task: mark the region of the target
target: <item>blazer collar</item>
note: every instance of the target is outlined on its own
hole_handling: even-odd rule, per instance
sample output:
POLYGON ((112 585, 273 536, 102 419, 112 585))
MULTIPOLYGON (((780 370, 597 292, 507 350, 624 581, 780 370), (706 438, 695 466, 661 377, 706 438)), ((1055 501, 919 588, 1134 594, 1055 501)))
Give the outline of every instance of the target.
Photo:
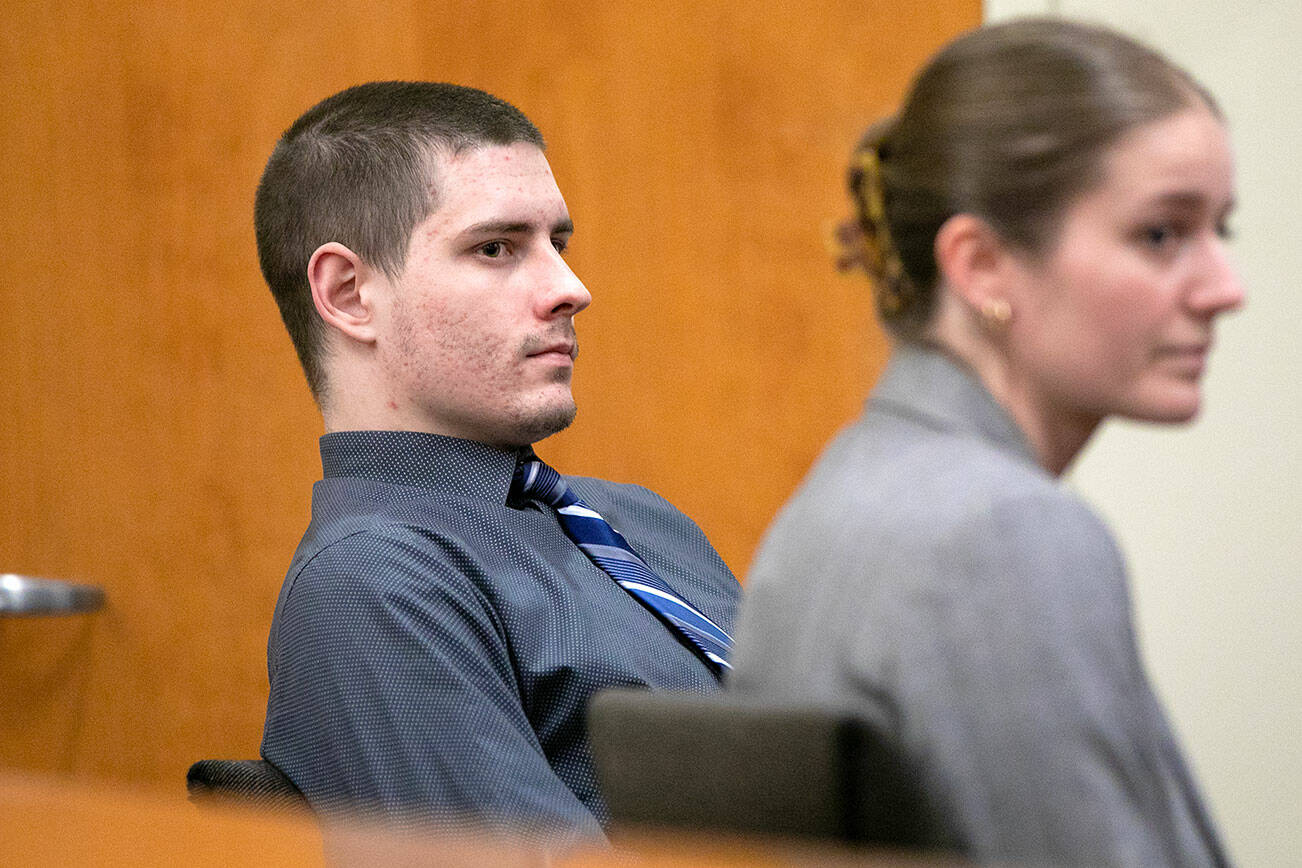
POLYGON ((1038 461, 1028 440, 1009 414, 984 387, 970 368, 934 347, 910 342, 900 342, 895 348, 888 364, 867 403, 868 408, 891 411, 909 416, 929 427, 945 431, 965 433, 987 441, 1004 451, 1016 454, 1037 465, 1038 461))

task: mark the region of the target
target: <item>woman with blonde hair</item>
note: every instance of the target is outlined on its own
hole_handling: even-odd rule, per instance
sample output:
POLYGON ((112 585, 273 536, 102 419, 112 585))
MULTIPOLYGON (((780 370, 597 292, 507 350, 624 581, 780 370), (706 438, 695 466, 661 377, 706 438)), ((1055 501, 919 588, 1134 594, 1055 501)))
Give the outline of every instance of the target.
POLYGON ((733 685, 739 692, 852 707, 896 738, 956 844, 974 858, 1061 864, 1212 865, 1225 862, 1216 834, 1137 654, 1123 560, 1109 532, 1088 507, 1060 485, 1058 479, 1107 416, 1176 424, 1194 418, 1216 317, 1242 304, 1242 290, 1227 258, 1226 221, 1234 203, 1233 166, 1224 121, 1212 97, 1186 73, 1152 50, 1110 30, 1054 19, 1029 19, 975 30, 950 43, 919 73, 899 114, 870 128, 853 155, 848 180, 856 211, 844 264, 863 266, 874 280, 880 316, 896 340, 892 358, 860 418, 830 446, 771 529, 753 565, 738 632, 733 685))

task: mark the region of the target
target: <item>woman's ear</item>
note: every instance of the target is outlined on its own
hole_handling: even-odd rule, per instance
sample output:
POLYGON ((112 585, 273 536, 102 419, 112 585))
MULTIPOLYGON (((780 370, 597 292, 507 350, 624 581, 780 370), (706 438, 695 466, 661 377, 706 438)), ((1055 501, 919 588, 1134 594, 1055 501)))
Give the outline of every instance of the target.
POLYGON ((1005 320, 1011 317, 1014 288, 1010 282, 1010 268, 1015 266, 1014 257, 1004 241, 987 222, 971 214, 961 213, 949 218, 937 233, 934 245, 934 254, 942 279, 957 299, 983 320, 1005 320))
POLYGON ((352 340, 368 343, 375 341, 375 319, 374 300, 367 281, 375 274, 357 254, 347 247, 337 242, 329 242, 317 248, 309 261, 307 272, 315 307, 326 324, 352 340))

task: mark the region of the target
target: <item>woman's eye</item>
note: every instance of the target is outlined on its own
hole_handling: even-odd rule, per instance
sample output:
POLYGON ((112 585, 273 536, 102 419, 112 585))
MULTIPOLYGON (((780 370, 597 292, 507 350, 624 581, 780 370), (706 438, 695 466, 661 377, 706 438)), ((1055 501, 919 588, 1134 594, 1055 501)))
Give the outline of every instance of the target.
POLYGON ((1168 225, 1156 225, 1147 227, 1142 230, 1142 239, 1148 245, 1155 248, 1159 248, 1167 245, 1176 235, 1175 231, 1168 225))
POLYGON ((1162 253, 1173 252, 1198 231, 1193 225, 1179 221, 1169 221, 1145 226, 1138 231, 1138 241, 1145 249, 1162 253))

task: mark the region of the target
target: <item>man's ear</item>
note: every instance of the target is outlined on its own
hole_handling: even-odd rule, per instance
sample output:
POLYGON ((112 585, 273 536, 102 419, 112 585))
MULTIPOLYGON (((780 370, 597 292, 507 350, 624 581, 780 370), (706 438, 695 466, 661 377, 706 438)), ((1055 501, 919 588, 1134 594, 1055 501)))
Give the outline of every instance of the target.
POLYGON ((937 233, 934 245, 934 254, 941 278, 957 299, 979 316, 987 318, 992 309, 1007 308, 1016 301, 1010 294, 1017 290, 1010 279, 1016 266, 1015 258, 1005 242, 986 221, 971 214, 961 213, 949 218, 937 233))
POLYGON ((378 276, 354 251, 338 242, 329 242, 316 249, 308 263, 308 277, 315 307, 325 323, 353 340, 369 343, 375 340, 375 304, 372 283, 378 276))

